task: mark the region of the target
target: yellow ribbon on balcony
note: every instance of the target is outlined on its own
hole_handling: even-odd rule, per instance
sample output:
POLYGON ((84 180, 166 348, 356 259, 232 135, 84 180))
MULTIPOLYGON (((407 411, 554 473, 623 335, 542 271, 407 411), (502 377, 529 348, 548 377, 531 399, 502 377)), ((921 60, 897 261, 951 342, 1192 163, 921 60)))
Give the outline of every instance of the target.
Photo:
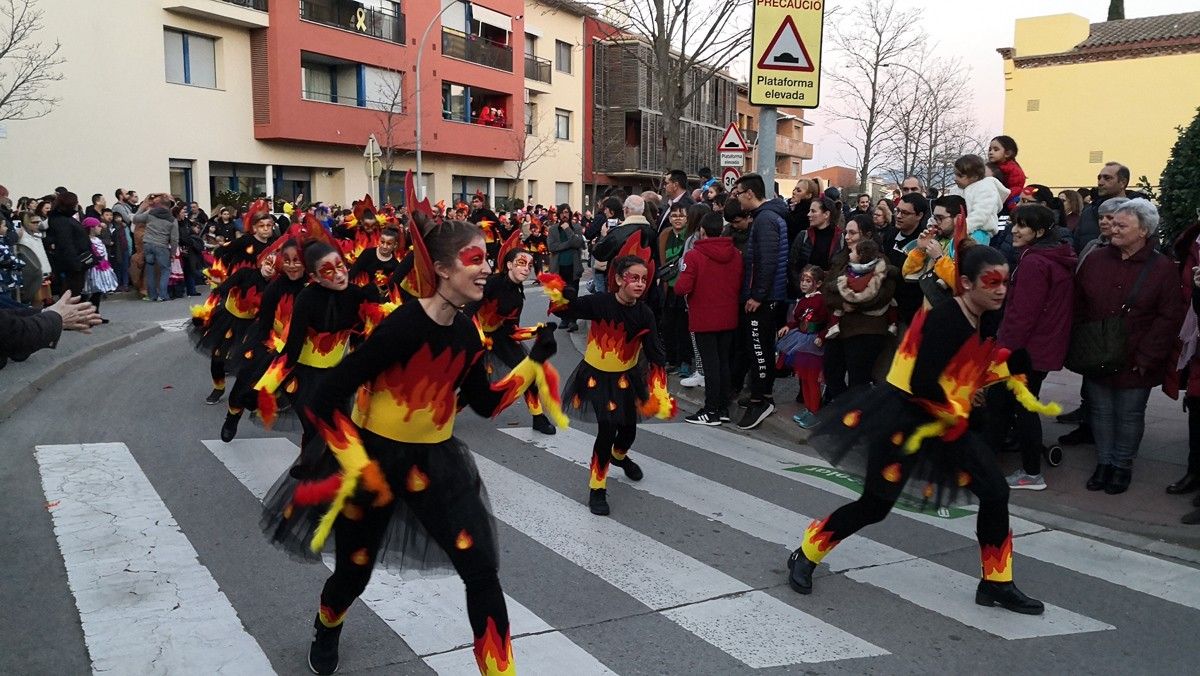
POLYGON ((360 7, 356 11, 356 29, 362 32, 367 32, 366 19, 366 10, 360 7))

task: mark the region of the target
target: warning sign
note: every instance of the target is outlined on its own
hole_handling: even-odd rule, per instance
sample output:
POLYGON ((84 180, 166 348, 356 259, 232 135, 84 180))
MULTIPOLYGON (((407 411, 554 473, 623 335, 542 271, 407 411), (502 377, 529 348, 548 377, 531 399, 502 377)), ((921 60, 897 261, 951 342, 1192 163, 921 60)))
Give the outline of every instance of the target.
POLYGON ((751 105, 816 108, 819 101, 820 69, 824 7, 824 0, 754 0, 753 35, 749 95, 751 105))
POLYGON ((725 152, 749 152, 749 148, 736 123, 730 123, 718 144, 718 151, 725 152))

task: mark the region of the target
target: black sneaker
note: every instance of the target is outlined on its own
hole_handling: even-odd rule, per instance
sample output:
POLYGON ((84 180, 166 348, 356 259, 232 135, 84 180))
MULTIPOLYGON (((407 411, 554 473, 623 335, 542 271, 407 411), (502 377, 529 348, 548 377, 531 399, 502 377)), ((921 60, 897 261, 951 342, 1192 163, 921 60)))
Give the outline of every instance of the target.
POLYGON ((315 631, 314 638, 310 646, 308 658, 309 668, 314 674, 323 675, 333 674, 338 670, 339 661, 338 646, 342 625, 332 628, 325 627, 321 622, 318 616, 314 623, 315 631))
POLYGON ((717 413, 719 421, 722 423, 728 423, 733 421, 729 414, 727 408, 722 408, 717 413))
POLYGON ((684 422, 695 424, 709 426, 718 426, 722 423, 718 414, 712 413, 702 409, 695 413, 684 418, 684 422))
POLYGON ((759 401, 753 401, 748 403, 745 413, 737 425, 739 429, 746 430, 754 429, 764 421, 775 409, 774 403, 766 399, 759 401))
POLYGON ((614 460, 611 464, 621 468, 627 478, 633 481, 639 481, 643 478, 644 474, 640 466, 628 458, 618 461, 614 460))
POLYGON ((224 395, 224 389, 216 389, 214 388, 210 394, 205 398, 205 403, 209 405, 214 405, 219 403, 222 399, 224 395))
POLYGON ((744 408, 748 406, 751 400, 751 396, 749 394, 741 396, 737 399, 737 406, 744 408))
POLYGON ((534 415, 532 421, 532 428, 536 431, 548 435, 552 435, 556 434, 556 429, 544 414, 534 415))
POLYGON ((588 505, 590 512, 595 515, 606 516, 610 514, 610 509, 607 502, 606 489, 590 489, 588 505))
POLYGON ((228 413, 220 432, 220 437, 223 442, 228 443, 232 441, 236 436, 237 430, 241 415, 240 413, 228 413))

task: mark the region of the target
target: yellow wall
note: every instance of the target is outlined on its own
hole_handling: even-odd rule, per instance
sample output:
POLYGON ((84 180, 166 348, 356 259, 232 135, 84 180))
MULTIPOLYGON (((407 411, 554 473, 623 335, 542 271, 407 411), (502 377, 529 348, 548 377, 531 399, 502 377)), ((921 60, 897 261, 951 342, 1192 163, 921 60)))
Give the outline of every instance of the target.
POLYGON ((1014 48, 1018 57, 1067 52, 1089 36, 1089 21, 1084 17, 1073 14, 1061 14, 1057 15, 1017 19, 1014 36, 1014 48))
MULTIPOLYGON (((1006 59, 1005 133, 1015 138, 1020 148, 1018 160, 1031 182, 1057 187, 1095 186, 1096 174, 1104 162, 1116 161, 1130 167, 1133 185, 1142 174, 1156 186, 1177 137, 1176 126, 1189 124, 1200 104, 1200 88, 1184 84, 1183 74, 1200 72, 1200 53, 1030 68, 1016 68, 1006 59), (1027 110, 1029 100, 1037 100, 1039 109, 1033 113, 1027 110), (1103 161, 1091 162, 1092 151, 1101 151, 1103 161)), ((1062 31, 1062 16, 1018 20, 1015 44, 1017 57, 1064 51, 1054 31, 1062 31)))

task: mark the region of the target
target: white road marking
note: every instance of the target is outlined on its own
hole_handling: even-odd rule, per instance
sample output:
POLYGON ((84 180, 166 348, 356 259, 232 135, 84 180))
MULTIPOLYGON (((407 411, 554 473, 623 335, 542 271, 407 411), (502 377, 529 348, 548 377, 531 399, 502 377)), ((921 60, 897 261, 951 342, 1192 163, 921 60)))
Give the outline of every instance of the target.
POLYGON ((122 674, 275 674, 259 644, 245 629, 232 606, 207 569, 198 562, 196 552, 124 443, 36 446, 36 456, 72 594, 77 605, 94 673, 122 674))
MULTIPOLYGON (((833 571, 853 571, 847 575, 857 581, 877 586, 921 607, 985 632, 1008 639, 1110 630, 1112 626, 1049 604, 1044 615, 1037 617, 1021 616, 1018 623, 1007 610, 986 608, 973 604, 973 594, 979 578, 916 557, 898 549, 860 536, 846 539, 828 560, 833 571)), ((647 474, 642 482, 623 482, 637 490, 644 491, 760 539, 781 545, 790 550, 798 545, 811 518, 637 452, 635 443, 634 458, 647 474)), ((583 467, 589 467, 593 436, 574 429, 560 430, 555 436, 544 436, 525 427, 500 431, 583 467)), ((609 477, 621 477, 621 471, 614 468, 609 477)))
MULTIPOLYGON (((752 591, 747 585, 726 574, 614 520, 591 515, 580 501, 572 500, 508 468, 476 454, 479 471, 488 484, 496 517, 656 611, 692 605, 668 616, 704 640, 754 668, 821 662, 884 655, 888 652, 759 591, 752 591), (733 642, 727 630, 737 623, 755 628, 753 635, 733 642)), ((585 493, 587 483, 581 479, 581 493, 585 493)))
MULTIPOLYGON (((471 670, 475 670, 470 626, 467 620, 465 597, 461 581, 456 577, 405 577, 384 567, 375 570, 361 600, 396 632, 414 652, 440 673, 466 673, 458 668, 464 655, 470 659, 471 670)), ((611 673, 595 658, 510 596, 505 595, 517 665, 531 673, 561 673, 600 674, 611 673)), ((299 448, 287 438, 237 439, 227 444, 218 440, 207 440, 202 442, 260 502, 273 484, 298 456, 299 448)), ((332 571, 334 564, 332 556, 325 555, 325 563, 332 571)))
MULTIPOLYGON (((1015 553, 1195 609, 1200 609, 1200 570, 1105 543, 1050 529, 1028 520, 1012 517, 1009 522, 1013 531, 1015 553)), ((815 477, 789 471, 784 468, 805 464, 829 466, 824 460, 731 432, 682 423, 645 425, 644 430, 717 454, 746 465, 832 493, 850 498, 859 497, 854 491, 815 477)), ((896 509, 895 514, 970 538, 974 538, 974 519, 945 519, 896 509)))
POLYGON ((184 318, 182 319, 166 320, 158 322, 164 332, 180 332, 186 330, 192 320, 189 318, 184 318))

